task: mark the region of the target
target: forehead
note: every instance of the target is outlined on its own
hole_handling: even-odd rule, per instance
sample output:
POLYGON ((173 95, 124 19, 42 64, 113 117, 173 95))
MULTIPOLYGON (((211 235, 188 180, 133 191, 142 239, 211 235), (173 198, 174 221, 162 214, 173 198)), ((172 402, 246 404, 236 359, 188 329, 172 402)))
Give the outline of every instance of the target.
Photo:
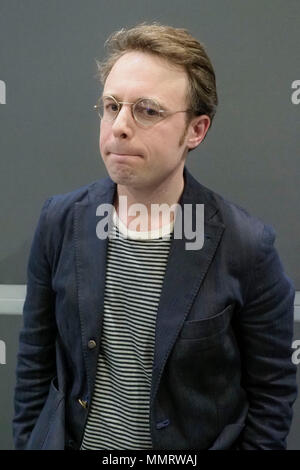
POLYGON ((135 51, 126 53, 116 61, 109 74, 106 80, 103 93, 112 95, 119 99, 128 101, 135 100, 141 97, 149 97, 154 98, 162 103, 171 104, 180 104, 185 103, 188 83, 187 75, 185 71, 182 67, 178 67, 163 59, 152 54, 135 51))

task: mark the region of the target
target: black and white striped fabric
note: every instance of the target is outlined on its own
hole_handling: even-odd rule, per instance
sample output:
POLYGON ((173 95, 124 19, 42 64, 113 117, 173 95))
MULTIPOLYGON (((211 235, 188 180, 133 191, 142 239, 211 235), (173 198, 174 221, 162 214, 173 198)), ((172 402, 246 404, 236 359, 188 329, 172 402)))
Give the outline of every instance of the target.
POLYGON ((172 236, 172 224, 165 226, 160 230, 148 232, 133 232, 125 226, 114 212, 114 222, 108 246, 103 325, 94 392, 81 446, 81 450, 104 450, 151 449, 152 445, 150 432, 149 407, 155 336, 156 317, 172 236))

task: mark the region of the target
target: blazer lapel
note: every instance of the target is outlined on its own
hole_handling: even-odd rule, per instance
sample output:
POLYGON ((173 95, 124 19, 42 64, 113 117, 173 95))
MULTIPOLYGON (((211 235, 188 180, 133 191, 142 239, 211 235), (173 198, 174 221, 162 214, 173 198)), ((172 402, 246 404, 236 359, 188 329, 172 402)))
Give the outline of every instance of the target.
POLYGON ((157 315, 154 358, 151 394, 151 402, 153 402, 166 361, 179 332, 191 307, 193 301, 198 292, 219 244, 225 227, 221 222, 210 221, 218 210, 214 205, 203 188, 185 169, 185 187, 180 203, 183 208, 185 203, 193 205, 193 217, 195 222, 195 200, 199 204, 204 204, 204 246, 199 250, 186 250, 185 245, 189 240, 185 239, 183 230, 183 239, 173 239, 171 247, 157 315))
POLYGON ((97 236, 96 227, 100 220, 96 213, 97 209, 100 204, 113 204, 114 195, 116 186, 108 177, 104 185, 98 182, 89 189, 88 201, 79 202, 75 203, 74 227, 75 239, 75 255, 79 310, 81 327, 82 341, 84 356, 88 378, 90 397, 92 393, 97 364, 101 334, 106 272, 106 259, 108 239, 101 239, 97 236), (95 340, 97 350, 96 354, 88 355, 88 341, 91 339, 95 340))

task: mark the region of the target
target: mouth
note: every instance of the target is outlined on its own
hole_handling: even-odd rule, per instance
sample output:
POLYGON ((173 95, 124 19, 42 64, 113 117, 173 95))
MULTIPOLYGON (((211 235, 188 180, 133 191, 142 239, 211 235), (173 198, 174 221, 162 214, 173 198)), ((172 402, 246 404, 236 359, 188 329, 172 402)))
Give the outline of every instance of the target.
POLYGON ((109 152, 109 155, 116 158, 120 159, 120 160, 128 158, 141 158, 142 156, 137 154, 121 153, 109 152))

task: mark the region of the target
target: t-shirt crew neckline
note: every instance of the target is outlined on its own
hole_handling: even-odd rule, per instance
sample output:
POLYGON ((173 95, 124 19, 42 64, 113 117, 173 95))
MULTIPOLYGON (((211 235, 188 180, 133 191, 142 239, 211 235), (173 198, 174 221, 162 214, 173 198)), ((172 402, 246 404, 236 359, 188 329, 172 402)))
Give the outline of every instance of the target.
POLYGON ((129 229, 127 227, 122 221, 119 217, 114 207, 113 209, 113 224, 117 227, 119 231, 124 237, 135 240, 149 240, 162 238, 167 237, 169 238, 170 235, 173 231, 174 225, 174 221, 157 229, 149 231, 137 231, 129 229))

